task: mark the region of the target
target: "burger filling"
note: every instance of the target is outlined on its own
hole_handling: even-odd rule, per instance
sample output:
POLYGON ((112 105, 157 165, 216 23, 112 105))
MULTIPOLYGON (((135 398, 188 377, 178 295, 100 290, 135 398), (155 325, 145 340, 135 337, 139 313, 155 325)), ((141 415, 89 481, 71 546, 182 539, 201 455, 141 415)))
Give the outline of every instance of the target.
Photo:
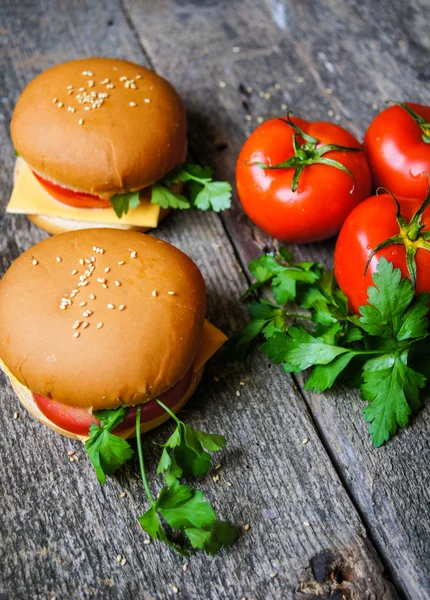
MULTIPOLYGON (((53 423, 66 431, 79 435, 89 435, 89 431, 91 424, 101 424, 93 415, 91 409, 76 407, 65 405, 53 399, 46 398, 33 392, 33 398, 41 413, 53 423)), ((182 379, 169 389, 158 397, 161 402, 169 408, 174 408, 179 402, 185 394, 189 387, 193 376, 193 368, 191 368, 182 379)), ((164 410, 154 399, 142 404, 141 413, 142 422, 149 422, 165 414, 164 410)), ((137 406, 130 406, 125 415, 124 420, 111 433, 117 434, 124 430, 135 427, 137 406)))

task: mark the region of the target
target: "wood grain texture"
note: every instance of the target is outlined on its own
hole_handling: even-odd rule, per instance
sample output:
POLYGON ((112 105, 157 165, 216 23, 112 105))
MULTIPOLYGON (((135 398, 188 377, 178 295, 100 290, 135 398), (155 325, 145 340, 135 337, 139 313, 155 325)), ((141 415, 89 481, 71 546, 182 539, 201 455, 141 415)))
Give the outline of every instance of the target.
MULTIPOLYGON (((126 0, 127 9, 155 67, 176 83, 190 108, 193 147, 203 158, 217 164, 219 176, 233 178, 235 158, 244 140, 260 119, 279 114, 284 103, 306 118, 338 121, 360 137, 377 111, 382 109, 387 97, 429 103, 430 36, 424 25, 428 2, 415 0, 406 4, 399 2, 302 2, 269 0, 265 3, 249 0, 229 3, 163 2, 155 10, 132 0, 126 0), (177 48, 186 44, 192 48, 186 53, 178 53, 177 48)), ((303 378, 298 383, 334 462, 395 582, 409 598, 430 598, 430 486, 429 461, 430 409, 428 401, 412 425, 383 448, 377 450, 372 447, 362 415, 362 405, 357 393, 340 387, 325 395, 303 392, 303 378)), ((273 248, 273 242, 246 219, 237 204, 223 219, 243 265, 264 250, 273 248)), ((331 267, 334 242, 291 248, 296 257, 318 260, 331 267)))
MULTIPOLYGON (((4 376, 0 377, 1 399, 5 408, 1 413, 0 518, 0 598, 168 598, 173 596, 172 585, 178 586, 181 598, 222 599, 336 598, 397 598, 392 585, 384 578, 382 565, 361 521, 332 464, 295 382, 267 364, 265 357, 255 353, 244 364, 222 365, 215 360, 208 368, 203 383, 183 416, 190 425, 226 433, 230 447, 217 458, 223 465, 217 485, 207 476, 201 484, 221 516, 239 524, 250 523, 250 531, 243 531, 237 544, 217 557, 194 556, 186 573, 180 568, 184 561, 159 544, 143 545, 145 537, 134 518, 146 508, 135 460, 105 487, 99 485, 81 447, 50 432, 21 412, 4 376), (80 461, 71 465, 66 454, 71 447, 77 449, 80 461), (118 552, 128 559, 122 568, 114 560, 118 552), (236 394, 241 380, 247 381, 239 398, 236 394), (11 418, 16 409, 21 413, 17 420, 11 418), (120 492, 127 491, 126 498, 119 500, 120 492)), ((22 217, 4 216, 3 212, 12 184, 13 151, 8 138, 8 122, 19 91, 36 74, 54 63, 84 55, 120 56, 144 64, 147 57, 179 87, 189 107, 193 152, 218 165, 219 173, 233 181, 235 153, 247 133, 240 74, 274 78, 263 69, 278 31, 270 20, 268 5, 240 2, 195 3, 141 2, 126 9, 112 0, 40 3, 7 1, 1 5, 2 77, 1 117, 2 137, 0 269, 3 273, 15 256, 45 236, 22 217), (235 65, 230 46, 244 45, 246 33, 250 64, 235 65), (219 88, 218 81, 228 80, 228 88, 219 88), (236 9, 244 23, 235 21, 236 9), (139 44, 138 31, 145 44, 139 44)), ((237 208, 222 220, 217 215, 173 214, 156 233, 193 256, 208 282, 209 318, 230 333, 245 321, 243 308, 236 301, 246 282, 228 234, 239 248, 242 262, 259 252, 268 240, 252 229, 237 208)), ((158 452, 152 441, 165 439, 172 427, 168 425, 146 437, 145 462, 154 466, 158 452)), ((296 85, 279 66, 279 79, 294 90, 296 85)), ((159 483, 151 466, 149 479, 155 492, 159 483)), ((325 246, 319 245, 305 252, 320 255, 325 246)), ((255 109, 261 111, 263 99, 256 99, 255 109)), ((351 456, 367 463, 354 449, 351 456)))

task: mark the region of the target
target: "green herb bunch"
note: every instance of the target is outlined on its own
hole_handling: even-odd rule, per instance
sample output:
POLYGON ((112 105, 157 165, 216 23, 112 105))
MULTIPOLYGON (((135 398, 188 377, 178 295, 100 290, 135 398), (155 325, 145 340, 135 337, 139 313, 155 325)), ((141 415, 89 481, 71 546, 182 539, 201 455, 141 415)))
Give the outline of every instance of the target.
POLYGON ((373 286, 368 288, 368 303, 360 308, 360 316, 349 312, 346 297, 337 286, 333 273, 325 270, 319 263, 293 261, 287 250, 281 248, 277 255, 265 254, 252 261, 248 267, 257 280, 244 294, 243 298, 266 284, 270 284, 275 302, 260 298, 248 307, 250 322, 228 342, 225 351, 229 359, 243 359, 252 341, 261 335, 265 340, 260 349, 276 364, 283 364, 284 371, 296 374, 311 369, 304 388, 320 392, 328 390, 339 378, 360 389, 362 400, 366 402, 364 413, 374 445, 379 447, 409 422, 410 416, 416 414, 421 406, 420 391, 424 389, 430 376, 430 344, 428 314, 429 306, 429 293, 416 294, 409 279, 401 277, 401 272, 384 258, 380 259, 377 271, 373 275, 373 286))

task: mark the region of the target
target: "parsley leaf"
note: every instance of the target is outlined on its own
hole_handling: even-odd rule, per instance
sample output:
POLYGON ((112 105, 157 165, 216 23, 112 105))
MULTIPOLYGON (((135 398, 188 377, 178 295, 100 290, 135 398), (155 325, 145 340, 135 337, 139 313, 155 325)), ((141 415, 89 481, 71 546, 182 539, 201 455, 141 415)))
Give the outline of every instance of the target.
POLYGON ((182 194, 176 193, 172 191, 166 186, 161 183, 157 183, 151 187, 151 203, 160 205, 164 209, 170 208, 177 209, 189 209, 191 205, 189 201, 182 194))
POLYGON ((139 191, 115 195, 110 198, 110 203, 116 214, 118 218, 121 218, 123 215, 128 213, 129 208, 133 209, 137 208, 140 204, 139 191))
POLYGON ((211 460, 209 452, 213 452, 225 447, 226 441, 222 435, 206 433, 195 429, 185 424, 165 406, 158 399, 157 401, 170 415, 176 421, 177 426, 174 432, 163 446, 163 451, 161 459, 157 469, 158 474, 165 473, 166 482, 170 484, 184 473, 189 473, 195 476, 205 475, 209 470, 211 466, 211 460))
POLYGON ((231 205, 231 185, 227 182, 212 181, 213 170, 208 167, 202 167, 198 165, 185 163, 179 171, 170 173, 157 184, 152 186, 151 203, 158 204, 164 208, 170 208, 183 209, 194 208, 205 211, 211 210, 218 212, 228 209, 231 205), (171 185, 175 183, 183 183, 184 187, 185 195, 179 194, 172 191, 171 185))
MULTIPOLYGON (((158 403, 177 421, 177 428, 164 445, 163 452, 157 471, 159 473, 164 473, 167 485, 162 488, 156 500, 152 497, 146 478, 140 436, 137 437, 138 453, 143 483, 151 506, 138 520, 144 530, 153 538, 165 542, 181 554, 188 554, 187 550, 173 540, 163 525, 163 521, 174 531, 184 533, 193 547, 202 549, 209 554, 215 554, 224 546, 232 544, 237 537, 237 529, 229 524, 217 520, 214 510, 208 501, 204 500, 204 494, 200 491, 179 483, 178 479, 184 472, 201 473, 203 464, 205 469, 210 467, 210 455, 204 450, 215 451, 225 446, 225 440, 223 436, 205 433, 185 425, 166 407, 159 400, 158 403), (182 463, 180 468, 176 462, 178 452, 182 463), (205 464, 206 459, 201 459, 205 454, 209 458, 209 467, 205 464), (169 450, 174 451, 170 455, 169 450)), ((138 408, 136 419, 136 430, 140 432, 140 408, 138 408)))
POLYGON ((106 475, 111 475, 128 460, 131 458, 134 453, 130 445, 126 440, 111 433, 112 430, 123 421, 127 407, 121 407, 117 409, 94 412, 94 416, 100 421, 100 426, 92 423, 89 433, 89 438, 85 443, 86 449, 89 457, 95 469, 98 480, 102 483, 106 483, 106 475))

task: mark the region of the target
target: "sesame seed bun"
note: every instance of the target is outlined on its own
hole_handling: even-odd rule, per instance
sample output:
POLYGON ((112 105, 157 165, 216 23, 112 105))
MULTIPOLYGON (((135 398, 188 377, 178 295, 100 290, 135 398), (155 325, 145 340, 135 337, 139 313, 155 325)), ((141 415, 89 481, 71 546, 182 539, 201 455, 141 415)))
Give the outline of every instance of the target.
POLYGON ((29 390, 68 405, 85 408, 108 409, 122 405, 134 405, 157 397, 177 383, 191 367, 201 343, 205 313, 205 285, 201 273, 191 259, 174 247, 156 238, 135 232, 127 232, 115 229, 87 229, 58 235, 42 241, 20 256, 9 269, 0 283, 0 357, 14 377, 29 390))
MULTIPOLYGON (((81 435, 70 432, 58 426, 47 418, 39 409, 33 398, 33 396, 29 389, 20 383, 3 365, 3 369, 8 376, 12 386, 21 403, 27 411, 44 425, 56 432, 66 437, 84 442, 88 439, 88 436, 81 435)), ((193 373, 188 389, 179 401, 170 410, 176 413, 183 408, 183 407, 193 394, 197 388, 203 375, 204 367, 201 367, 197 372, 193 373)), ((141 434, 156 428, 168 420, 169 416, 166 412, 160 417, 147 421, 141 423, 141 434)), ((122 431, 116 434, 125 439, 135 437, 137 428, 133 427, 122 431)))
POLYGON ((142 189, 154 183, 185 160, 187 147, 185 110, 179 95, 169 82, 142 66, 122 60, 105 58, 88 58, 60 64, 42 73, 27 85, 17 102, 11 124, 11 134, 15 148, 33 170, 45 178, 68 188, 105 197, 142 189))

